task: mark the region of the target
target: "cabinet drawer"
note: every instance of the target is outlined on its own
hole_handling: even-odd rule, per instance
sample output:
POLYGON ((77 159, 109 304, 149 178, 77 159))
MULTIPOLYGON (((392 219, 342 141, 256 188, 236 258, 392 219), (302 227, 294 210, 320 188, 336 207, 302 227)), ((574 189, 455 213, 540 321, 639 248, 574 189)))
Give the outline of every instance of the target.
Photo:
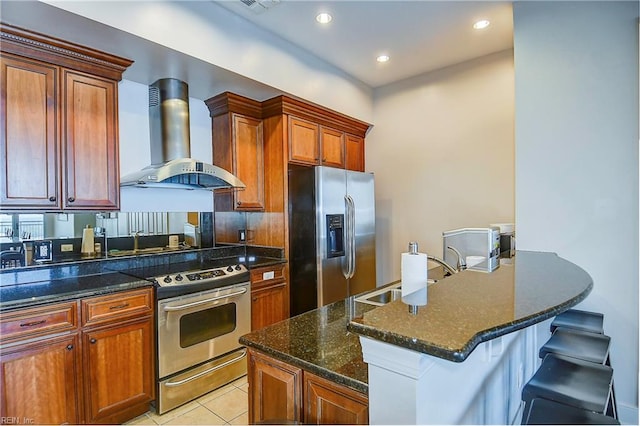
POLYGON ((284 265, 274 265, 276 266, 262 268, 251 270, 250 275, 251 273, 251 284, 252 290, 270 285, 276 283, 283 281, 285 279, 284 274, 284 265))
POLYGON ((81 300, 82 326, 92 325, 118 319, 124 319, 133 316, 143 315, 152 312, 153 306, 153 297, 151 288, 146 289, 122 292, 111 295, 85 299, 81 300))
POLYGON ((77 302, 69 302, 65 303, 45 306, 5 313, 0 316, 0 334, 2 337, 2 343, 6 343, 10 341, 20 340, 46 334, 51 334, 75 329, 77 326, 77 302))

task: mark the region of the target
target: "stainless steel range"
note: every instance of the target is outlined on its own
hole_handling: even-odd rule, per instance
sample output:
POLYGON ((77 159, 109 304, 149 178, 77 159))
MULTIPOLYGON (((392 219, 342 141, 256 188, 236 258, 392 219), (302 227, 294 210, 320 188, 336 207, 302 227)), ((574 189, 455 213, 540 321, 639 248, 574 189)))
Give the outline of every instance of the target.
POLYGON ((245 265, 235 264, 222 267, 174 272, 155 276, 157 301, 157 347, 158 361, 156 410, 161 414, 185 403, 246 374, 246 351, 238 342, 239 337, 251 331, 251 307, 249 273, 245 265))

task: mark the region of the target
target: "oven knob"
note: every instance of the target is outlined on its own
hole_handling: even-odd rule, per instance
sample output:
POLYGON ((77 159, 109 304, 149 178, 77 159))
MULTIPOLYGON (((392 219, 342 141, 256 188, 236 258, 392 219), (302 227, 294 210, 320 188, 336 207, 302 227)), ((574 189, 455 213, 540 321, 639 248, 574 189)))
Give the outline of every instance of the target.
POLYGON ((241 271, 242 269, 241 265, 239 264, 235 266, 235 270, 237 271, 241 271))
POLYGON ((166 283, 170 283, 172 280, 170 276, 167 276, 162 280, 166 283))
POLYGON ((233 272, 233 268, 232 266, 228 266, 226 270, 228 271, 226 272, 233 272))
POLYGON ((176 282, 177 281, 181 281, 183 280, 183 276, 179 274, 178 273, 175 277, 176 282))

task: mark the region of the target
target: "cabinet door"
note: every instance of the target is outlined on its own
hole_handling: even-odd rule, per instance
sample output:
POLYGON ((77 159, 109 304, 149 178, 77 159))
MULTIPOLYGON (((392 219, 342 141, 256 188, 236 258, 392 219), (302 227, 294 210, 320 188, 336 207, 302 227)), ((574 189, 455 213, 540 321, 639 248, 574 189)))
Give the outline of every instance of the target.
POLYGON ((104 327, 82 332, 85 379, 85 415, 87 423, 121 423, 147 411, 149 402, 153 400, 154 390, 153 324, 151 316, 126 323, 104 327))
POLYGON ((364 145, 365 141, 364 138, 352 135, 347 134, 345 139, 346 151, 346 169, 356 171, 365 171, 364 158, 364 145))
POLYGON ((322 128, 321 135, 322 161, 321 159, 321 165, 339 168, 345 168, 345 140, 344 133, 339 131, 328 128, 322 128))
POLYGON ((305 413, 304 424, 368 424, 368 399, 365 395, 319 377, 305 371, 304 376, 305 413))
POLYGON ((319 125, 292 117, 289 118, 289 161, 302 164, 315 165, 319 165, 319 125))
POLYGON ((252 331, 260 329, 288 318, 288 301, 286 289, 286 282, 282 282, 256 291, 251 291, 252 302, 251 306, 252 312, 252 331))
POLYGON ((79 408, 83 401, 77 397, 80 383, 78 336, 74 334, 60 337, 41 340, 33 343, 19 345, 3 351, 0 357, 0 411, 2 419, 18 418, 20 424, 80 424, 79 408))
POLYGON ((302 418, 302 370, 253 351, 249 350, 248 372, 249 392, 249 424, 259 423, 282 424, 293 422, 300 422, 302 418))
POLYGON ((3 170, 0 176, 0 204, 3 208, 42 209, 59 208, 60 204, 58 176, 58 131, 59 119, 56 99, 59 69, 54 66, 2 53, 0 57, 1 71, 1 118, 0 149, 2 153, 3 170))
POLYGON ((64 90, 63 107, 64 115, 63 164, 65 180, 64 209, 90 209, 111 210, 119 208, 119 170, 117 122, 117 83, 64 69, 64 90))
POLYGON ((263 139, 263 128, 262 121, 237 114, 233 114, 233 129, 234 173, 247 187, 243 190, 235 190, 235 209, 252 211, 259 210, 264 210, 264 162, 263 139))

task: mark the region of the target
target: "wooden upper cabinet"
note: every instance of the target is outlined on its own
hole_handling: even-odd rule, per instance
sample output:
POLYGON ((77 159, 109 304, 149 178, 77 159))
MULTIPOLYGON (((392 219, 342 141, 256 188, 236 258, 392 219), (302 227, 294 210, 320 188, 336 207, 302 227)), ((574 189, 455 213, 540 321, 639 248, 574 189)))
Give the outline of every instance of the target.
POLYGON ((89 209, 96 208, 102 210, 119 209, 119 171, 117 125, 117 82, 106 80, 71 71, 64 70, 65 96, 63 105, 65 129, 63 140, 64 172, 63 177, 65 198, 63 209, 89 209))
POLYGON ((365 142, 364 138, 346 133, 345 143, 346 149, 346 169, 356 171, 364 172, 365 168, 364 155, 364 146, 365 142))
POLYGON ((119 206, 118 120, 117 111, 117 82, 132 61, 12 26, 0 24, 1 81, 2 131, 0 147, 7 155, 2 159, 3 169, 0 175, 0 202, 3 210, 117 210, 119 206))
POLYGON ((265 207, 265 184, 263 123, 260 117, 260 103, 231 93, 226 92, 205 101, 212 118, 213 163, 229 171, 241 180, 246 186, 244 190, 229 189, 217 190, 215 195, 216 211, 263 211, 265 207))
POLYGON ((1 175, 0 204, 5 208, 20 208, 28 206, 46 208, 55 208, 59 205, 58 162, 58 139, 59 119, 57 99, 59 67, 36 62, 24 58, 2 53, 0 57, 1 71, 1 125, 3 130, 0 134, 0 148, 3 154, 3 169, 1 175))
POLYGON ((319 127, 317 124, 294 117, 289 117, 289 162, 310 165, 319 165, 319 127))
POLYGON ((322 154, 321 165, 330 167, 343 168, 345 167, 345 137, 344 133, 330 128, 321 127, 321 136, 320 140, 322 154))

